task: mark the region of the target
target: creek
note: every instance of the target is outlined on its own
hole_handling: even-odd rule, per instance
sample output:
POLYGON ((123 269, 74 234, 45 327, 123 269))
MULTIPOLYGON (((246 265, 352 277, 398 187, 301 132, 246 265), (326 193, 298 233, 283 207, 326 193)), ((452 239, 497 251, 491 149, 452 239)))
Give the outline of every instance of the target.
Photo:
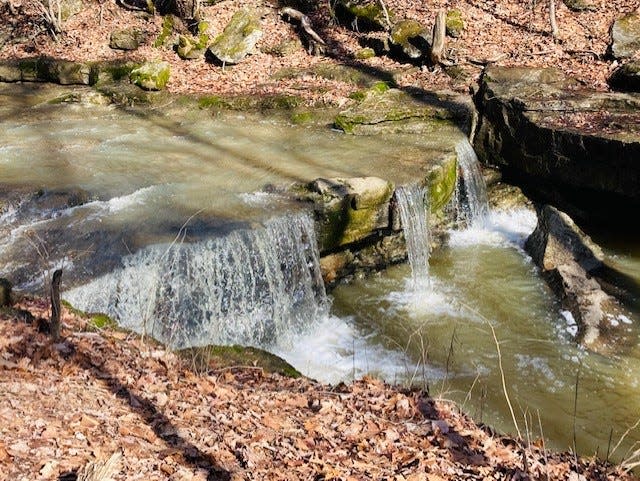
MULTIPOLYGON (((255 344, 281 355, 306 375, 328 382, 348 381, 371 373, 392 382, 428 387, 431 394, 453 399, 475 418, 510 433, 515 431, 502 388, 503 375, 519 429, 538 437, 541 427, 548 446, 566 449, 575 441, 578 453, 606 455, 611 437, 613 445, 640 417, 640 366, 639 325, 627 326, 636 342, 621 346, 609 358, 588 352, 574 343, 575 326, 570 324, 523 248, 524 240, 536 225, 535 213, 528 209, 492 210, 469 201, 476 190, 457 193, 465 228, 449 231, 446 244, 430 253, 423 244, 419 270, 402 264, 337 287, 327 296, 317 270, 318 254, 309 217, 272 189, 264 193, 265 184, 277 186, 324 177, 377 175, 407 188, 423 170, 422 163, 445 152, 452 142, 464 147, 460 132, 432 136, 357 137, 246 114, 206 115, 192 112, 175 118, 150 112, 78 103, 45 103, 52 93, 16 92, 17 86, 0 86, 0 221, 0 276, 10 277, 20 291, 43 293, 43 274, 64 267, 65 298, 81 309, 107 312, 128 328, 147 330, 176 346, 206 344, 210 342, 255 344), (76 205, 61 205, 47 192, 76 192, 87 197, 76 205), (26 202, 36 189, 44 193, 33 202, 26 202)), ((629 277, 640 281, 640 254, 635 240, 602 239, 609 254, 629 277)), ((640 436, 639 430, 632 430, 612 458, 620 460, 640 436)), ((473 176, 463 179, 468 186, 480 182, 473 176)))

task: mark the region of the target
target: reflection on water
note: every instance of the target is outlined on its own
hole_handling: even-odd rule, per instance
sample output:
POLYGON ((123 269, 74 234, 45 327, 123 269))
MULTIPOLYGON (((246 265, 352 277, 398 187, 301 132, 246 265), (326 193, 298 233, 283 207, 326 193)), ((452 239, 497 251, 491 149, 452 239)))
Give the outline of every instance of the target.
MULTIPOLYGON (((505 378, 520 430, 539 434, 538 415, 547 441, 556 448, 572 447, 575 391, 578 378, 577 409, 575 415, 577 448, 581 453, 606 455, 610 433, 614 442, 640 417, 640 350, 638 346, 607 359, 583 350, 572 341, 571 329, 546 285, 540 278, 535 267, 521 249, 525 236, 536 226, 533 213, 492 213, 487 226, 452 233, 448 247, 435 251, 431 258, 431 291, 416 293, 406 288, 410 273, 407 266, 393 268, 377 277, 338 288, 334 292, 334 313, 353 316, 355 326, 386 347, 407 353, 414 362, 426 361, 431 375, 424 378, 431 392, 460 402, 473 416, 506 431, 515 432, 501 385, 497 351, 489 324, 493 326, 499 341, 505 378)), ((620 459, 628 447, 640 440, 640 431, 631 432, 615 456, 620 459)), ((407 374, 416 382, 414 371, 407 374)), ((632 327, 638 336, 638 325, 632 327)))

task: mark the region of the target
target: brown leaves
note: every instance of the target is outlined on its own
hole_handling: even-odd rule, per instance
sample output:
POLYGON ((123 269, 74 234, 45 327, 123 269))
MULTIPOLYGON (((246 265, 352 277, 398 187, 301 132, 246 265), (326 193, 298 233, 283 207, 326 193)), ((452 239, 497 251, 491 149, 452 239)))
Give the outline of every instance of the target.
MULTIPOLYGON (((36 368, 24 359, 25 348, 13 350, 11 342, 0 357, 5 363, 0 366, 0 472, 12 479, 54 479, 64 472, 76 472, 122 449, 124 459, 116 480, 204 480, 208 478, 284 480, 347 480, 384 479, 402 481, 438 481, 454 479, 522 479, 523 473, 533 479, 567 479, 572 471, 573 456, 545 454, 543 445, 525 448, 520 443, 491 436, 470 421, 449 403, 433 400, 420 393, 402 392, 372 378, 333 388, 304 379, 289 379, 252 369, 230 369, 199 377, 171 353, 144 344, 133 336, 115 338, 107 330, 98 336, 69 335, 74 353, 66 358, 54 352, 36 368)), ((21 344, 23 338, 41 342, 28 325, 0 320, 0 338, 21 344)), ((68 329, 78 328, 80 320, 65 319, 68 329)))

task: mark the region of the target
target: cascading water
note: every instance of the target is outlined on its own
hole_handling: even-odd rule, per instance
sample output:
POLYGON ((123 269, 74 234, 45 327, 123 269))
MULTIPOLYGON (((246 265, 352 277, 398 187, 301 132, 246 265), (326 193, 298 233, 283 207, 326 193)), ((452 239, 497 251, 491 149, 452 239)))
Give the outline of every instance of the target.
POLYGON ((412 184, 408 186, 401 186, 396 189, 396 197, 406 242, 409 262, 411 268, 414 289, 429 284, 429 260, 430 246, 429 215, 427 202, 426 188, 418 184, 412 184))
POLYGON ((287 344, 287 340, 303 331, 316 320, 328 314, 329 306, 319 268, 319 257, 312 219, 305 213, 294 213, 268 220, 261 228, 238 230, 226 236, 201 242, 151 246, 125 258, 122 267, 85 285, 66 292, 64 297, 75 306, 88 312, 103 312, 115 318, 125 327, 147 333, 175 347, 211 344, 237 344, 267 347, 287 344))
POLYGON ((481 225, 487 217, 489 213, 489 209, 485 182, 483 178, 478 159, 469 141, 465 138, 457 144, 455 148, 459 167, 461 175, 461 182, 458 183, 455 194, 456 204, 456 214, 458 223, 467 226, 481 225))

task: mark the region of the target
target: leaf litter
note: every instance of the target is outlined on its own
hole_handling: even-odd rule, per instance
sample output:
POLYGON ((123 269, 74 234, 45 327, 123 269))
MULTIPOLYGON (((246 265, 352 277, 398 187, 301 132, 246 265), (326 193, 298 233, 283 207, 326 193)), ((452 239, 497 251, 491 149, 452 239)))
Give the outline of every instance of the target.
POLYGON ((633 480, 637 478, 599 460, 544 450, 543 439, 528 443, 493 433, 491 429, 476 424, 450 401, 431 398, 423 391, 396 388, 368 376, 351 384, 325 385, 306 378, 292 379, 254 367, 218 368, 213 364, 205 372, 192 372, 189 362, 150 340, 133 334, 110 329, 90 333, 86 318, 67 312, 63 314, 63 342, 53 345, 45 334, 37 332, 37 322, 24 322, 25 318, 47 318, 47 303, 33 298, 17 305, 20 310, 2 311, 0 321, 0 478, 13 480, 78 479, 79 473, 98 469, 117 457, 119 461, 113 480, 384 480, 405 481, 478 480, 633 480), (28 310, 31 316, 15 315, 28 310))

